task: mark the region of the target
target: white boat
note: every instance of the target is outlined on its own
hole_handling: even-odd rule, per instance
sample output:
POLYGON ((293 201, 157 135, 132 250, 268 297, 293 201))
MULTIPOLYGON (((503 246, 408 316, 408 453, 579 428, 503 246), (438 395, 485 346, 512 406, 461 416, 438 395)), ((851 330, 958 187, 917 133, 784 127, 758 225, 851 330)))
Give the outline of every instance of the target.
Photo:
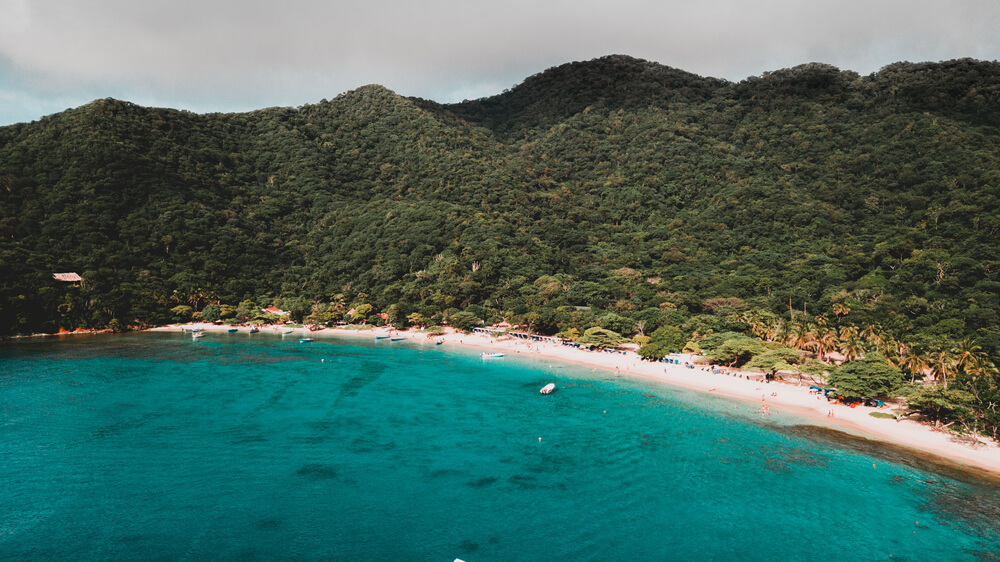
POLYGON ((499 352, 496 352, 492 353, 483 353, 480 357, 487 358, 501 358, 505 355, 504 354, 499 352))
POLYGON ((547 395, 552 393, 555 389, 556 388, 554 383, 550 383, 546 385, 540 390, 540 394, 547 395))
POLYGON ((436 340, 435 344, 437 345, 441 345, 443 344, 445 340, 442 338, 440 338, 436 340))
POLYGON ((196 332, 192 334, 192 338, 195 339, 204 337, 206 335, 202 332, 196 332))
POLYGON ((292 328, 286 327, 284 327, 279 330, 281 334, 285 334, 292 333, 294 330, 292 328))

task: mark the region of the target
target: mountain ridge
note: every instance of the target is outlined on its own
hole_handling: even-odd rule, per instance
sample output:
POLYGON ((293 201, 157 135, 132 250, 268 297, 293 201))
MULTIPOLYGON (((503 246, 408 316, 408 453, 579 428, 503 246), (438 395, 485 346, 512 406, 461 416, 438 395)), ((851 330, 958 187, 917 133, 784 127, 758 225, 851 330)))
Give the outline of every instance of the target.
MULTIPOLYGON (((833 300, 852 300, 858 317, 888 315, 927 334, 975 335, 989 342, 1000 305, 991 294, 997 243, 997 134, 994 127, 999 65, 966 59, 929 64, 897 63, 867 77, 821 64, 802 65, 732 83, 618 55, 543 70, 502 95, 448 105, 399 95, 379 85, 364 86, 317 104, 234 113, 198 114, 104 99, 32 123, 0 128, 1 235, 7 273, 0 281, 6 333, 91 325, 156 323, 172 316, 164 311, 184 301, 199 309, 209 302, 364 294, 373 304, 439 312, 452 308, 526 315, 528 285, 547 276, 565 275, 563 296, 545 303, 613 309, 627 316, 669 304, 694 318, 707 312, 704 299, 733 297, 767 310, 828 308, 833 300), (71 313, 58 313, 59 300, 76 298, 46 280, 55 271, 69 270, 120 281, 116 305, 75 304, 71 313), (627 269, 662 281, 647 288, 613 272, 627 269), (865 291, 890 291, 893 301, 868 302, 865 291), (953 314, 918 301, 953 306, 953 314), (617 286, 601 291, 587 283, 617 286), (918 281, 902 282, 901 270, 918 281)), ((110 299, 112 283, 93 290, 110 299)), ((551 332, 566 320, 539 323, 551 332)))

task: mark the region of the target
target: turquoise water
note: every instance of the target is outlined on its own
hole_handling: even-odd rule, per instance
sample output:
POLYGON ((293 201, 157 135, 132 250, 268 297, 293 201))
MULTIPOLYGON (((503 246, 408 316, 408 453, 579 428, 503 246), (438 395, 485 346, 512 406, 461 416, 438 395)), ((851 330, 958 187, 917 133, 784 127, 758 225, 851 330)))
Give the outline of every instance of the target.
POLYGON ((472 353, 404 342, 320 338, 308 344, 270 334, 209 334, 198 342, 183 334, 144 334, 0 343, 0 558, 8 560, 454 560, 825 560, 997 560, 1000 544, 1000 488, 986 481, 928 470, 918 459, 875 453, 863 442, 802 426, 791 417, 754 417, 755 407, 589 369, 515 357, 485 361, 472 353), (559 389, 548 397, 537 392, 548 381, 559 389))

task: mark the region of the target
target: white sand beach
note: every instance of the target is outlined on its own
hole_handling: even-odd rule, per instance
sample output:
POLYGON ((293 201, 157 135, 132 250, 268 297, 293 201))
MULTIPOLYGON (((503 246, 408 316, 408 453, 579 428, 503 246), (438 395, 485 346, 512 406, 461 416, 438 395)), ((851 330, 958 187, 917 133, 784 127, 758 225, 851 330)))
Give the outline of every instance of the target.
MULTIPOLYGON (((692 362, 693 357, 682 355, 670 356, 681 360, 679 364, 655 363, 642 360, 635 352, 617 353, 592 352, 557 344, 510 339, 500 340, 477 334, 463 334, 449 329, 443 335, 433 336, 413 330, 392 332, 393 337, 405 337, 410 340, 429 343, 442 338, 444 347, 461 346, 508 354, 530 354, 537 357, 578 364, 622 374, 653 379, 696 391, 709 392, 735 399, 761 411, 762 416, 777 416, 788 413, 803 417, 820 426, 830 427, 873 440, 886 442, 940 457, 944 460, 981 469, 1000 476, 1000 448, 996 443, 983 439, 974 444, 910 419, 893 420, 872 417, 870 413, 876 411, 892 412, 890 408, 854 407, 829 402, 823 397, 810 392, 808 383, 763 382, 758 373, 755 379, 748 378, 749 374, 734 370, 717 373, 697 365, 693 369, 685 366, 684 362, 692 362)), ((375 335, 390 335, 390 329, 354 330, 328 328, 312 332, 305 328, 295 328, 294 337, 341 336, 371 338, 375 335)), ((180 331, 185 328, 199 327, 207 331, 226 331, 230 327, 207 324, 186 324, 158 327, 150 331, 180 331)), ((279 327, 266 326, 261 331, 278 331, 279 327)), ((249 330, 241 326, 240 332, 249 330)))

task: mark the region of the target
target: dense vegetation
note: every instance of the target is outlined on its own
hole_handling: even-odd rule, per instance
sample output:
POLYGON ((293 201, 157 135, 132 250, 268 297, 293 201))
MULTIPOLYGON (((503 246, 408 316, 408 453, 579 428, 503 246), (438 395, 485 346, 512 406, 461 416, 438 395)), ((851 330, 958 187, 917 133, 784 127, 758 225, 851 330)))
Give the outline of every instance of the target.
POLYGON ((796 362, 774 346, 813 352, 820 359, 834 349, 849 359, 874 349, 914 381, 938 357, 956 382, 932 410, 968 423, 971 403, 976 427, 996 432, 996 364, 1000 342, 1000 64, 967 60, 922 64, 898 63, 866 77, 814 63, 730 84, 620 55, 550 69, 495 97, 449 105, 405 98, 378 86, 366 86, 317 105, 205 116, 105 99, 34 122, 0 128, 0 335, 90 327, 125 329, 203 314, 207 318, 250 318, 271 304, 291 310, 296 319, 323 323, 384 313, 393 324, 449 322, 463 325, 506 319, 540 332, 582 335, 596 326, 626 337, 672 326, 650 343, 649 356, 678 347, 678 339, 730 332, 744 337, 705 348, 742 364, 754 357, 777 370, 796 362), (54 272, 80 272, 80 284, 54 282, 54 272), (979 359, 958 367, 962 344, 979 359), (967 408, 943 408, 945 397, 967 408))

